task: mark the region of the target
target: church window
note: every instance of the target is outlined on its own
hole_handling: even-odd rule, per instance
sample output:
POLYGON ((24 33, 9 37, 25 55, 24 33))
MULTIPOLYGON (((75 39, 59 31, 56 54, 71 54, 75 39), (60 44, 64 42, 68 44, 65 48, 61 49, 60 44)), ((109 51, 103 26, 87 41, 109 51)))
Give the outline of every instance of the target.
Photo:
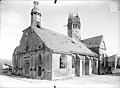
POLYGON ((38 56, 38 63, 41 64, 42 64, 42 60, 41 55, 40 53, 38 56))
POLYGON ((78 25, 78 29, 80 29, 80 25, 78 25))
POLYGON ((36 68, 34 68, 34 71, 36 71, 36 68))
POLYGON ((73 24, 73 28, 77 28, 77 24, 73 24))
POLYGON ((30 68, 30 71, 32 71, 32 68, 30 68))
POLYGON ((63 53, 60 57, 60 68, 62 69, 63 67, 63 69, 67 67, 67 60, 66 62, 67 58, 65 54, 64 56, 63 53))
POLYGON ((39 46, 39 49, 41 49, 41 46, 39 46))
POLYGON ((75 28, 75 24, 73 24, 73 28, 75 28))
POLYGON ((35 11, 34 14, 37 14, 35 11))
POLYGON ((27 44, 26 47, 26 51, 28 51, 29 46, 27 44))
POLYGON ((68 23, 68 29, 72 29, 72 23, 68 23))

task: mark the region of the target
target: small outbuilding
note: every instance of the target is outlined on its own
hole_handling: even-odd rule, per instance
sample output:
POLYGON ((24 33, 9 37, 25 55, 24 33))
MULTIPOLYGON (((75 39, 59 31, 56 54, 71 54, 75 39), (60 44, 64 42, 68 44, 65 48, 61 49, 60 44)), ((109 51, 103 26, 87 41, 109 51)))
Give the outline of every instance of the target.
POLYGON ((118 57, 116 53, 115 55, 111 55, 113 56, 108 57, 107 61, 108 65, 106 66, 111 67, 111 70, 115 70, 117 67, 118 61, 118 57))

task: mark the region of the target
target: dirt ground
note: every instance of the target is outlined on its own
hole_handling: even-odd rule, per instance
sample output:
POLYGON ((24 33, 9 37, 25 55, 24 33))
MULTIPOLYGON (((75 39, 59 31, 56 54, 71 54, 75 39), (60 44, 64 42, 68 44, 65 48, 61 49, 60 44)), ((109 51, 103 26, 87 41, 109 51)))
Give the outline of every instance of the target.
POLYGON ((56 88, 116 88, 120 88, 120 70, 116 71, 114 71, 113 74, 105 75, 93 75, 87 76, 77 77, 61 80, 52 81, 46 80, 33 79, 21 77, 11 76, 4 75, 0 75, 0 88, 10 88, 8 87, 15 88, 21 87, 24 88, 55 88, 54 86, 56 86, 56 88))

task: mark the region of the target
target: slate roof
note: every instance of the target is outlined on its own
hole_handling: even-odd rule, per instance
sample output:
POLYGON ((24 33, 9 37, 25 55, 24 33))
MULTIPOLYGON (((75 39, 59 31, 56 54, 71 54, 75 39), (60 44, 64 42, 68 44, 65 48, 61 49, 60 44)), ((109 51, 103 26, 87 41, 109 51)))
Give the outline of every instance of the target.
POLYGON ((110 61, 114 60, 118 58, 117 54, 116 54, 114 55, 113 55, 109 57, 108 56, 108 61, 110 61))
POLYGON ((97 36, 90 38, 85 39, 81 41, 81 42, 85 44, 88 48, 99 47, 103 37, 103 35, 99 35, 101 36, 97 36))
POLYGON ((96 56, 95 55, 97 56, 97 54, 96 54, 89 49, 83 44, 81 42, 77 42, 77 41, 69 37, 62 34, 60 34, 56 32, 49 30, 45 28, 30 27, 37 33, 37 34, 42 40, 48 48, 49 48, 53 50, 53 52, 57 52, 72 53, 76 53, 84 55, 96 56))

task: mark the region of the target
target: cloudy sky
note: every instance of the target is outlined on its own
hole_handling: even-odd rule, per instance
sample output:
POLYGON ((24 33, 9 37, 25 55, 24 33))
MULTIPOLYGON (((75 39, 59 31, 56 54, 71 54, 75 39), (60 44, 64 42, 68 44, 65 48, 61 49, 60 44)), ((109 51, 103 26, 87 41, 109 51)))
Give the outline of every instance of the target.
MULTIPOLYGON (((120 35, 119 37, 120 31, 120 6, 118 1, 110 0, 63 0, 57 0, 57 2, 58 3, 54 4, 54 0, 38 0, 39 2, 39 7, 41 11, 42 16, 41 21, 42 27, 47 28, 62 34, 67 35, 67 27, 62 26, 65 25, 66 26, 69 13, 69 12, 73 12, 73 13, 77 10, 81 20, 81 35, 82 39, 83 39, 100 35, 103 35, 106 44, 107 52, 108 56, 115 54, 116 54, 120 55, 120 35)), ((31 17, 30 14, 31 10, 33 7, 33 0, 4 0, 0 2, 0 10, 1 8, 0 16, 1 14, 0 23, 0 58, 11 59, 12 59, 12 55, 15 47, 19 45, 19 42, 21 38, 22 34, 22 30, 23 30, 29 26, 30 26, 31 17)))

